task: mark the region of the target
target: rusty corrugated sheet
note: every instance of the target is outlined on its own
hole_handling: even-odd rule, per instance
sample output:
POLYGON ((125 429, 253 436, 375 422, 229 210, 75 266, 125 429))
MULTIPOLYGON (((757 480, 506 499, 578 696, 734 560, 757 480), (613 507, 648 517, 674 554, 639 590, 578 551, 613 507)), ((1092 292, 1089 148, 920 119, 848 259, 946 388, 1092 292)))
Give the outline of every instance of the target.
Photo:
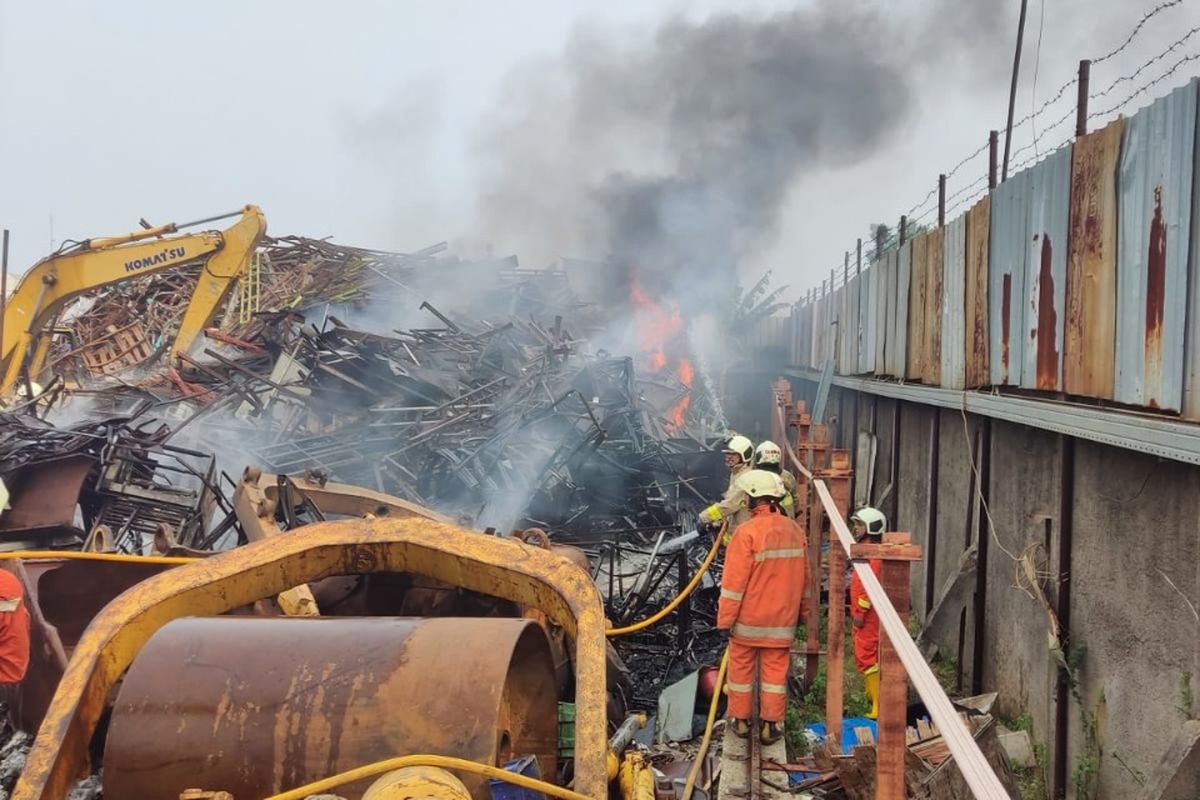
POLYGON ((1117 316, 1115 399, 1119 402, 1173 410, 1182 408, 1185 324, 1188 254, 1190 235, 1198 81, 1194 80, 1128 118, 1124 129, 1119 178, 1119 200, 1117 316))
POLYGON ((965 377, 965 303, 966 239, 967 221, 965 214, 947 224, 944 230, 942 292, 940 338, 940 385, 945 388, 960 389, 964 387, 965 377))
POLYGON ((900 248, 898 253, 889 254, 889 258, 894 258, 896 280, 889 297, 890 330, 888 334, 887 351, 887 362, 889 375, 899 378, 905 377, 907 366, 909 300, 912 280, 912 242, 907 242, 900 248))
POLYGON ((1073 153, 1066 291, 1066 326, 1063 353, 1063 389, 1070 394, 1107 399, 1113 399, 1116 296, 1117 178, 1124 119, 1119 118, 1104 128, 1076 140, 1073 153))
POLYGON ((924 313, 923 340, 921 367, 921 381, 927 385, 936 386, 941 384, 941 339, 944 273, 944 250, 945 228, 936 228, 927 234, 925 274, 925 285, 926 293, 924 313))
POLYGON ((879 280, 881 271, 877 265, 870 265, 860 276, 860 326, 861 336, 858 369, 860 375, 875 372, 876 348, 876 341, 879 319, 879 280))
POLYGON ((966 388, 974 388, 988 384, 990 380, 988 366, 989 352, 988 297, 988 256, 991 200, 990 195, 984 197, 966 213, 966 242, 967 248, 964 293, 965 318, 964 323, 965 347, 964 384, 966 388))
POLYGON ((925 355, 925 333, 928 265, 928 234, 920 234, 911 241, 911 275, 908 294, 907 343, 905 366, 903 377, 910 380, 921 380, 924 372, 923 362, 925 355))
POLYGON ((1025 326, 1022 330, 1024 360, 1020 384, 1024 388, 1057 392, 1061 384, 1063 337, 1065 314, 1065 289, 1072 147, 1068 145, 1051 154, 1029 170, 1029 252, 1026 258, 1025 293, 1025 326))
POLYGON ((1030 169, 1013 176, 996 187, 992 196, 989 244, 989 270, 990 372, 992 385, 1020 385, 1023 355, 1021 332, 1025 327, 1024 283, 1028 250, 1028 209, 1030 169))

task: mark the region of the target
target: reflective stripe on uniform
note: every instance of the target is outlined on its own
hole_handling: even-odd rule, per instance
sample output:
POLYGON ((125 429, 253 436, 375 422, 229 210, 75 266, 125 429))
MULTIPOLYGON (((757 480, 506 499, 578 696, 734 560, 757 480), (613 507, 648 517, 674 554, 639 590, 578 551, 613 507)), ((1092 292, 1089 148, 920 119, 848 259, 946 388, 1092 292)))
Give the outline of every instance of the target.
POLYGON ((739 623, 735 623, 732 630, 733 635, 754 638, 780 639, 791 641, 795 634, 795 626, 771 627, 752 626, 739 623))
POLYGON ((739 692, 748 693, 752 690, 752 686, 749 684, 736 683, 727 681, 726 686, 727 691, 732 692, 739 692))
POLYGON ((879 671, 879 666, 878 662, 877 662, 866 669, 863 674, 868 675, 879 671))
POLYGON ((786 548, 782 549, 765 550, 755 554, 753 559, 757 562, 761 562, 766 560, 788 558, 797 558, 806 556, 806 551, 801 548, 786 548))
POLYGON ((741 601, 744 597, 744 593, 734 591, 724 588, 720 590, 721 597, 732 600, 741 601))
POLYGON ((786 694, 786 686, 777 684, 762 683, 762 691, 765 693, 782 694, 786 694))
POLYGON ((789 492, 783 499, 780 504, 784 508, 791 508, 793 505, 793 499, 791 494, 789 492))
POLYGON ((863 609, 871 609, 872 605, 868 599, 864 597, 860 597, 857 602, 858 606, 863 609))

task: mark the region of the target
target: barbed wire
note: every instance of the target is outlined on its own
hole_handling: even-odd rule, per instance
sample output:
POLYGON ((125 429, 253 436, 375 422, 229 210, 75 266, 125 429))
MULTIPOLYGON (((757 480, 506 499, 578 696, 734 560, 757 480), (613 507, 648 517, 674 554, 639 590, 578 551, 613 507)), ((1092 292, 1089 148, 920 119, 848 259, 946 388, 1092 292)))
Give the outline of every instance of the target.
POLYGON ((1093 67, 1114 57, 1124 51, 1138 35, 1147 22, 1162 11, 1181 4, 1185 0, 1166 0, 1144 14, 1124 41, 1118 46, 1109 52, 1099 57, 1091 59, 1093 67))
POLYGON ((1089 94, 1088 99, 1093 100, 1101 98, 1109 94, 1120 84, 1133 81, 1144 71, 1155 63, 1163 59, 1178 48, 1193 36, 1200 32, 1200 25, 1192 28, 1182 37, 1158 54, 1140 66, 1131 74, 1118 77, 1104 90, 1089 94))
POLYGON ((1151 88, 1172 75, 1184 64, 1200 59, 1200 53, 1194 53, 1180 59, 1165 72, 1144 84, 1120 102, 1106 109, 1088 113, 1088 120, 1100 117, 1105 117, 1122 109, 1136 98, 1143 94, 1151 88))
MULTIPOLYGON (((1074 105, 1047 126, 1035 129, 1031 140, 1011 153, 1009 175, 1015 175, 1043 158, 1075 140, 1074 131, 1053 148, 1043 151, 1038 150, 1041 139, 1077 116, 1078 110, 1074 105), (1032 150, 1032 154, 1019 158, 1032 150)), ((1140 65, 1131 73, 1117 77, 1105 89, 1088 94, 1088 100, 1094 100, 1108 96, 1123 84, 1131 83, 1153 66, 1167 58, 1200 32, 1200 26, 1194 26, 1166 48, 1140 65)), ((1157 85, 1176 73, 1184 65, 1200 59, 1200 52, 1185 55, 1156 77, 1144 83, 1119 102, 1104 109, 1090 112, 1087 117, 1089 121, 1116 113, 1157 85)), ((960 209, 971 207, 990 191, 986 174, 947 196, 944 202, 946 220, 952 220, 960 209)), ((1149 21, 1164 11, 1183 4, 1184 0, 1165 0, 1143 14, 1121 43, 1110 51, 1090 60, 1093 66, 1106 62, 1128 49, 1149 21)), ((905 214, 910 231, 936 215, 938 188, 937 184, 905 214)), ((1026 123, 1034 122, 1063 99, 1071 88, 1078 85, 1077 74, 1064 83, 1034 110, 1012 124, 1015 131, 1026 123)), ((948 182, 961 170, 989 149, 988 142, 959 160, 945 174, 948 182)), ((846 285, 845 264, 840 264, 833 271, 833 280, 822 279, 828 292, 846 285)), ((864 268, 874 263, 875 241, 864 242, 864 268)), ((900 231, 890 225, 885 247, 896 242, 900 231)), ((820 297, 821 285, 813 290, 813 297, 820 297)))

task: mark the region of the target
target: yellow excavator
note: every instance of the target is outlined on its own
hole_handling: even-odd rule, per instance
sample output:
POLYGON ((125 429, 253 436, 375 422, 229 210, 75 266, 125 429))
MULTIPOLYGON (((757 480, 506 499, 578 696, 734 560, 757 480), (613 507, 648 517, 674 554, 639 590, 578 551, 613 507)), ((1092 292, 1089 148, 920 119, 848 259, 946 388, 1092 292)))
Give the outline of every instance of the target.
POLYGON ((245 273, 266 230, 266 219, 259 207, 248 205, 240 211, 181 224, 172 223, 113 237, 91 239, 75 243, 39 261, 25 274, 7 303, 0 346, 0 368, 3 372, 0 395, 10 394, 24 374, 34 381, 44 367, 51 339, 46 327, 68 302, 96 288, 202 260, 204 267, 173 344, 171 356, 187 350, 212 319, 238 278, 245 273), (234 217, 239 219, 227 229, 171 236, 179 231, 234 217))

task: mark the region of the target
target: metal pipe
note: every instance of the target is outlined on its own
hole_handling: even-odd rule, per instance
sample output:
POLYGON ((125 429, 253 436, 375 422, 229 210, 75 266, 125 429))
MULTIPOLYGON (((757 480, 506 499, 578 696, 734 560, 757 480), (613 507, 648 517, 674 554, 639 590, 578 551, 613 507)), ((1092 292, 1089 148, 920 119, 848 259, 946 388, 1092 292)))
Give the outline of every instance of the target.
POLYGON ((1002 175, 1001 180, 1007 180, 1011 145, 1011 138, 1021 55, 1028 0, 1022 0, 1020 10, 1009 98, 1002 175))
POLYGON ((1075 136, 1081 137, 1087 134, 1088 108, 1088 98, 1091 60, 1084 59, 1079 62, 1077 105, 1077 115, 1075 136))

